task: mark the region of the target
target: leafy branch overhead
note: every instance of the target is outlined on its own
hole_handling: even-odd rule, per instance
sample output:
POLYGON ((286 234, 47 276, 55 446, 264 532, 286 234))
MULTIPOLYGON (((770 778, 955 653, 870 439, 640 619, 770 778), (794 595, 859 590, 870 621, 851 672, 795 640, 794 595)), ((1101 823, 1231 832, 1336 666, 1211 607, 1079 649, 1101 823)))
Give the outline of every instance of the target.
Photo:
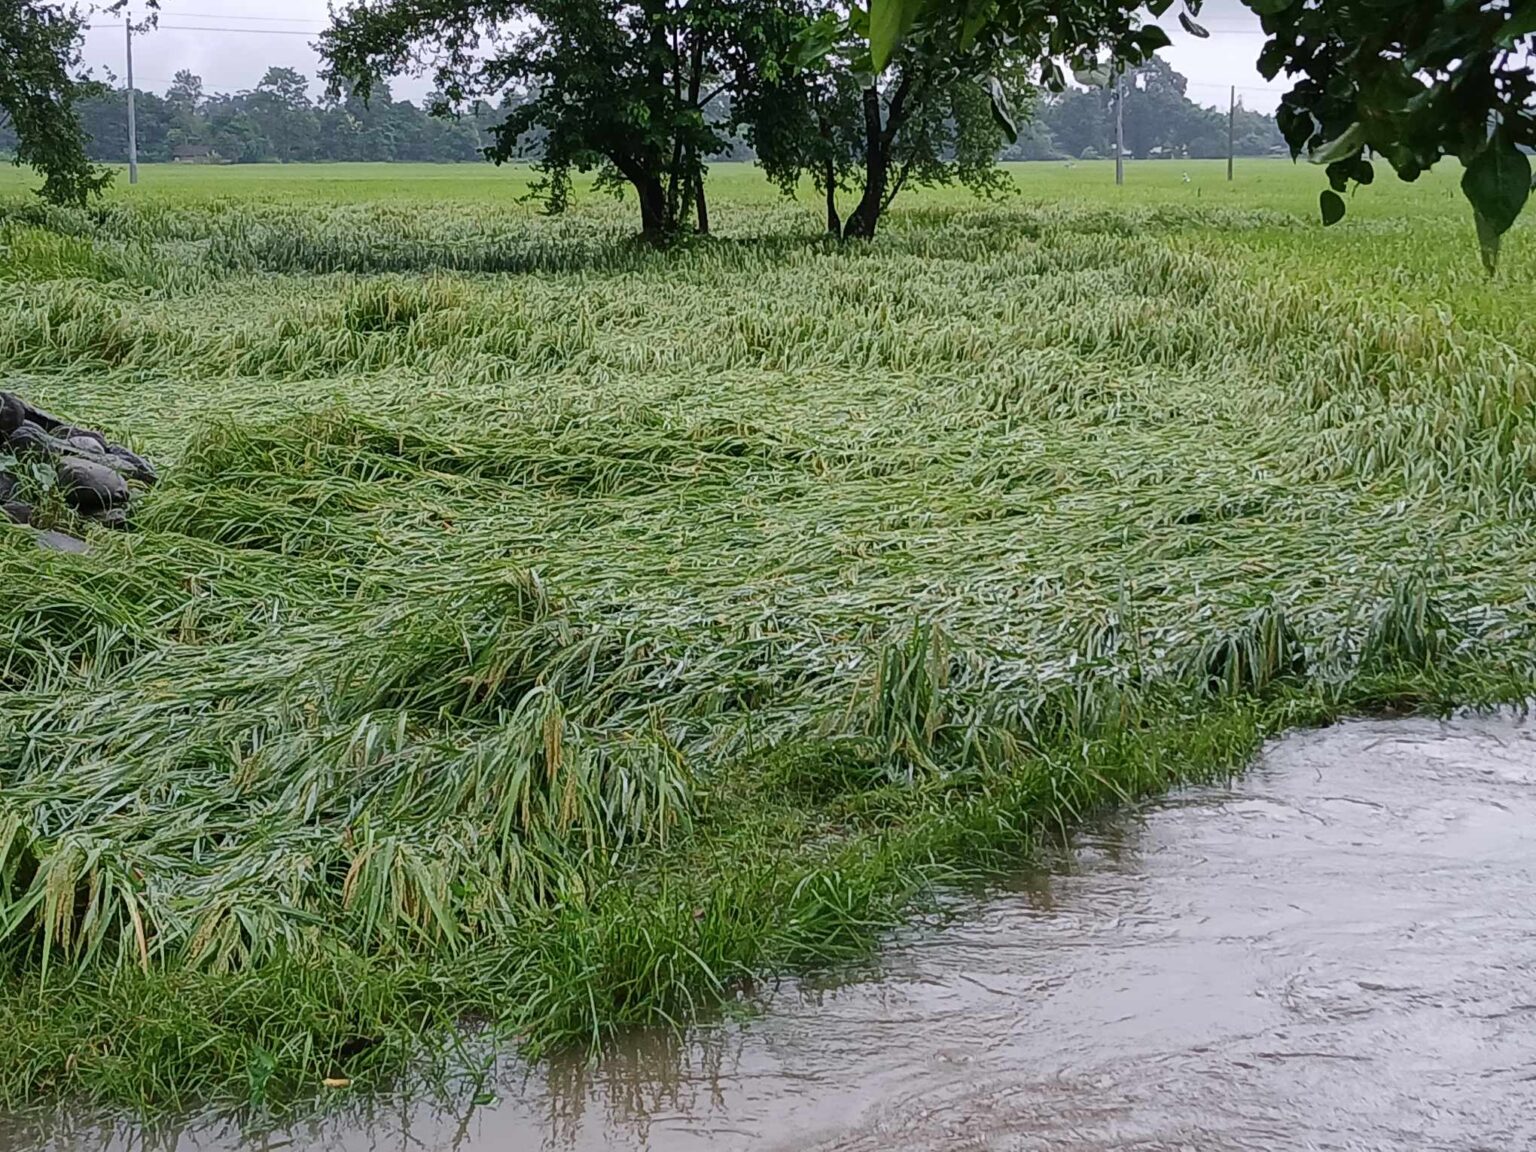
POLYGON ((1462 189, 1473 209, 1483 258, 1491 272, 1496 264, 1500 239, 1517 219, 1531 192, 1531 167, 1522 149, 1536 145, 1536 88, 1530 57, 1536 42, 1536 0, 1513 0, 1499 7, 1428 0, 1335 0, 1314 8, 1298 0, 1249 0, 1269 38, 1258 62, 1262 73, 1271 80, 1283 72, 1297 79, 1279 107, 1278 122, 1294 154, 1324 165, 1334 194, 1373 179, 1368 152, 1385 160, 1402 179, 1411 181, 1444 157, 1455 157, 1464 165, 1462 189))
POLYGON ((8 121, 18 139, 14 163, 31 165, 45 178, 40 193, 52 202, 81 203, 107 183, 109 175, 91 165, 86 155, 76 103, 92 90, 74 75, 80 64, 79 45, 85 18, 75 7, 22 0, 0 4, 0 121, 8 121))
MULTIPOLYGON (((111 180, 111 173, 90 163, 79 108, 81 102, 106 89, 81 71, 80 46, 89 10, 50 0, 0 0, 0 127, 8 127, 15 136, 14 164, 30 166, 44 177, 39 193, 50 202, 80 204, 103 190, 111 180)), ((150 27, 157 21, 159 0, 141 0, 137 28, 150 27)), ((112 14, 123 12, 129 0, 109 0, 101 9, 112 14)))
MULTIPOLYGON (((1344 191, 1374 179, 1373 155, 1386 160, 1401 179, 1410 181, 1448 155, 1464 164, 1463 191, 1472 207, 1483 260, 1491 273, 1496 266, 1501 238, 1518 218, 1531 194, 1532 173, 1527 151, 1536 146, 1536 80, 1531 63, 1536 46, 1536 0, 1512 0, 1486 5, 1459 0, 1244 0, 1259 17, 1267 40, 1257 62, 1265 78, 1290 77, 1293 86, 1283 98, 1277 118, 1293 155, 1325 165, 1329 187, 1319 199, 1325 225, 1345 217, 1344 191)), ((1137 5, 1093 2, 1051 7, 1035 0, 870 0, 871 54, 882 69, 905 39, 939 27, 957 28, 964 37, 995 35, 1027 40, 1054 57, 1080 57, 1095 39, 1123 66, 1168 41, 1155 25, 1138 26, 1137 5)), ((1190 0, 1178 17, 1184 29, 1199 38, 1198 0, 1190 0)), ((1166 14, 1174 0, 1157 0, 1146 7, 1155 18, 1166 14)))

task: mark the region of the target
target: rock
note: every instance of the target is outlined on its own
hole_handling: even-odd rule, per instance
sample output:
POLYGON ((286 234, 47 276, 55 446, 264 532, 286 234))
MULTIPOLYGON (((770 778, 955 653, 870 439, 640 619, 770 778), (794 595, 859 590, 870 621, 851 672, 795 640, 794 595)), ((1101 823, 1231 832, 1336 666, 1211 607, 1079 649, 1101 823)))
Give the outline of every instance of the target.
POLYGON ((30 524, 32 510, 30 506, 24 503, 16 501, 7 501, 0 505, 0 512, 13 523, 20 525, 26 525, 30 524))
POLYGON ((99 436, 81 434, 64 440, 28 420, 10 434, 7 445, 18 456, 53 459, 79 458, 131 478, 151 483, 158 478, 147 463, 127 449, 115 445, 103 450, 99 436))
POLYGON ((0 439, 2 439, 21 424, 25 418, 25 407, 17 397, 9 393, 0 392, 0 439))
POLYGON ((37 533, 37 543, 40 548, 47 551, 54 551, 72 554, 86 554, 89 550, 88 542, 59 531, 48 530, 37 533))
POLYGON ((112 466, 117 467, 119 471, 123 471, 131 478, 151 487, 158 482, 158 476, 154 469, 147 461, 122 445, 109 445, 107 452, 108 457, 116 462, 112 466))
POLYGON ((17 487, 17 482, 14 477, 0 472, 0 502, 4 502, 9 501, 17 487))
MULTIPOLYGON (((12 393, 0 392, 0 450, 19 457, 52 461, 66 502, 76 511, 113 528, 127 528, 126 509, 130 496, 127 480, 153 486, 159 478, 150 463, 122 445, 112 443, 100 432, 68 423, 33 407, 12 393)), ((6 515, 26 523, 32 511, 24 504, 14 501, 6 507, 6 515)), ((0 494, 0 503, 13 497, 17 487, 10 477, 0 477, 8 481, 0 494)))
POLYGON ((65 443, 75 450, 87 453, 104 454, 108 452, 108 448, 104 439, 96 435, 75 430, 70 436, 63 438, 65 443))
POLYGON ((49 458, 57 455, 64 450, 65 446, 50 435, 44 429, 30 421, 23 421, 19 426, 10 431, 7 438, 7 445, 13 454, 19 457, 27 456, 49 458))
POLYGON ((71 456, 57 460, 55 470, 66 502, 75 510, 87 515, 94 515, 125 506, 129 499, 129 489, 123 476, 111 468, 79 457, 71 456))
POLYGON ((64 422, 32 406, 18 396, 11 396, 19 405, 22 411, 23 420, 34 424, 50 433, 59 428, 68 426, 64 422))

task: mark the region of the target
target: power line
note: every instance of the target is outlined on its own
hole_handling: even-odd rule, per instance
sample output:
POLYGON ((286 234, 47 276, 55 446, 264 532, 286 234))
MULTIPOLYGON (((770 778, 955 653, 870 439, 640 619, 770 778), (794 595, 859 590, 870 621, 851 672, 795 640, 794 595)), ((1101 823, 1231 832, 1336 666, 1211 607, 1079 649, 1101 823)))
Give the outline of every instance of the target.
POLYGON ((236 15, 232 13, 213 13, 161 8, 173 16, 201 19, 234 20, 245 22, 300 24, 325 24, 323 22, 302 18, 285 18, 236 15))
POLYGON ((1284 94, 1288 89, 1283 86, 1260 86, 1220 84, 1208 82, 1187 81, 1186 87, 1191 87, 1222 90, 1235 86, 1238 91, 1255 92, 1270 94, 1284 94))
MULTIPOLYGON (((209 26, 199 26, 156 24, 154 30, 163 30, 217 32, 263 35, 288 35, 308 37, 312 38, 318 34, 316 31, 305 31, 290 29, 246 28, 209 26)), ((104 30, 117 27, 113 25, 90 24, 83 27, 87 30, 104 30)))
POLYGON ((220 32, 266 35, 292 35, 310 37, 317 35, 317 30, 308 30, 198 26, 168 25, 162 24, 157 28, 166 30, 220 32))

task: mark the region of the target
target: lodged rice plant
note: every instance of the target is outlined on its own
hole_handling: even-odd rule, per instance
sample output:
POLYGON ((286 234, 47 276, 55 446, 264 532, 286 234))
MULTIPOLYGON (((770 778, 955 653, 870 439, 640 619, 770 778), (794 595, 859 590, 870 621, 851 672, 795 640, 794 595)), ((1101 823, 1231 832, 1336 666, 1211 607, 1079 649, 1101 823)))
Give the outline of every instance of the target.
POLYGON ((474 1021, 539 1048, 703 1011, 764 974, 858 956, 946 882, 1002 868, 1099 807, 1239 766, 1266 733, 1359 708, 1476 704, 1526 697, 1536 681, 1536 340, 1528 234, 1510 235, 1499 284, 1481 279, 1445 179, 1385 192, 1324 235, 1309 225, 1310 177, 1257 163, 1251 183, 1157 177, 1126 201, 1092 168, 1022 172, 1018 198, 982 207, 938 193, 916 198, 870 246, 827 244, 810 208, 776 203, 738 173, 716 173, 719 239, 664 254, 627 244, 623 208, 590 199, 564 220, 543 220, 475 176, 316 190, 232 170, 173 176, 84 213, 0 199, 0 383, 129 441, 164 466, 129 535, 94 537, 88 556, 46 554, 22 532, 0 530, 0 1033, 0 1104, 71 1093, 162 1108, 217 1097, 296 1098, 327 1076, 382 1077, 474 1021))

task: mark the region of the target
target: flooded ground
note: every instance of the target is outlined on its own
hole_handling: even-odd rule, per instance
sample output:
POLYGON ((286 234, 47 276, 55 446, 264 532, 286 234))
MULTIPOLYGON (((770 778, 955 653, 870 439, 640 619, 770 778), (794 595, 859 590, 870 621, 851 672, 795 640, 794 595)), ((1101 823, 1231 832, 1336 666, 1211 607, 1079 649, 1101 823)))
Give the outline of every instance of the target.
POLYGON ((212 1121, 148 1141, 133 1130, 86 1124, 52 1131, 0 1122, 0 1150, 171 1147, 182 1149, 588 1149, 1065 1150, 1388 1149, 1505 1150, 1536 1147, 1536 726, 1508 718, 1359 722, 1284 739, 1233 788, 1187 791, 1083 835, 1061 871, 991 900, 960 922, 894 944, 871 979, 833 988, 783 990, 763 1016, 699 1029, 684 1039, 648 1034, 628 1039, 597 1065, 565 1061, 497 1081, 495 1103, 451 1109, 393 1101, 255 1139, 212 1121))

